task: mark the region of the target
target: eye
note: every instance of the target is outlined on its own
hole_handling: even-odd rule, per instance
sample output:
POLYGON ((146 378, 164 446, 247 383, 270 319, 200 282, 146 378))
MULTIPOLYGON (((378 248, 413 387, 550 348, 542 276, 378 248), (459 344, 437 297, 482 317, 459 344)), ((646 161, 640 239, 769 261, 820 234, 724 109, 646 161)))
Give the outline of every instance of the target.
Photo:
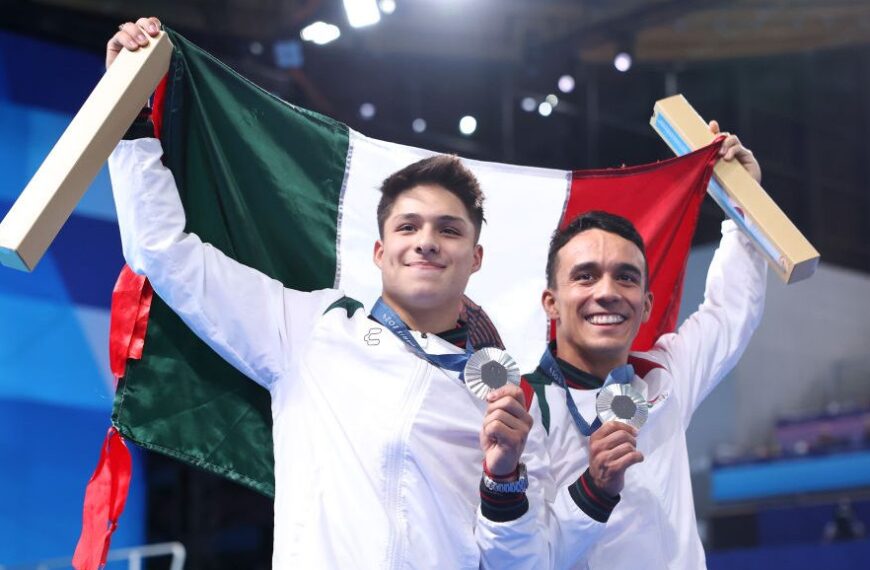
POLYGON ((582 282, 588 282, 594 280, 594 275, 590 272, 578 272, 571 276, 573 281, 582 282))
POLYGON ((623 273, 618 276, 617 279, 623 282, 634 284, 639 284, 639 277, 632 273, 623 273))
POLYGON ((396 229, 397 232, 405 233, 414 231, 416 229, 414 225, 410 223, 404 223, 399 225, 396 229))
POLYGON ((461 231, 456 228, 447 226, 449 227, 444 227, 441 231, 446 234, 454 236, 460 236, 462 235, 461 231))

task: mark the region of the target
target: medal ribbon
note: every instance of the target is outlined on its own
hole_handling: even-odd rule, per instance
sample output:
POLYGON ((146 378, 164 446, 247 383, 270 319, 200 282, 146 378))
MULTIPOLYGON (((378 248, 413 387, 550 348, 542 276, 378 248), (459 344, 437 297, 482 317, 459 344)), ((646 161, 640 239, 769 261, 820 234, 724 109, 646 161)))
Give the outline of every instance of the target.
MULTIPOLYGON (((602 425, 600 418, 596 417, 591 426, 581 415, 571 395, 564 376, 558 364, 549 347, 547 347, 541 359, 539 366, 554 382, 565 390, 566 398, 566 404, 576 426, 583 435, 588 437, 602 425)), ((607 386, 611 384, 628 384, 634 376, 634 369, 629 363, 615 368, 608 375, 603 386, 607 386)))
MULTIPOLYGON (((460 378, 464 383, 464 367, 473 353, 473 347, 470 340, 466 340, 465 352, 461 354, 451 354, 433 355, 425 352, 413 336, 407 326, 395 311, 384 302, 382 298, 379 298, 373 308, 371 315, 376 321, 386 327, 409 347, 415 355, 442 369, 459 372, 460 378)), ((471 331, 471 322, 467 326, 471 331)))

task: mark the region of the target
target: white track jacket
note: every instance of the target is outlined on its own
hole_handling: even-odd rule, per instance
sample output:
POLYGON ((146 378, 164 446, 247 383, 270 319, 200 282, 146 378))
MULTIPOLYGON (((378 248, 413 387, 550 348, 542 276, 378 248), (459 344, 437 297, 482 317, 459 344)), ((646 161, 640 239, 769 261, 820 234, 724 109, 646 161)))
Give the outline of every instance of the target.
MULTIPOLYGON (((661 336, 650 351, 632 354, 629 363, 634 364, 636 375, 631 385, 641 392, 650 404, 648 420, 639 433, 636 446, 644 455, 644 461, 628 468, 620 502, 613 511, 604 531, 584 556, 563 567, 616 570, 636 568, 685 570, 705 568, 705 555, 698 535, 692 492, 685 432, 697 407, 739 360, 761 318, 764 303, 767 271, 764 259, 732 221, 722 224, 722 239, 709 267, 703 304, 674 333, 661 336)), ((588 467, 588 441, 575 426, 565 404, 566 390, 546 380, 545 397, 539 400, 549 417, 548 451, 554 480, 560 485, 569 483, 588 467)), ((595 418, 596 391, 571 388, 570 392, 581 414, 590 422, 595 418)), ((534 376, 541 377, 540 368, 534 376)), ((533 429, 543 429, 538 423, 533 429)))
MULTIPOLYGON (((456 376, 415 356, 397 337, 367 317, 367 311, 331 306, 345 297, 339 290, 301 292, 284 288, 281 283, 236 262, 185 230, 185 217, 172 174, 161 163, 162 148, 156 138, 120 142, 109 161, 125 259, 134 271, 148 277, 156 293, 216 352, 271 393, 276 484, 273 568, 280 569, 360 568, 365 569, 475 569, 481 566, 500 569, 564 567, 598 538, 605 525, 588 518, 565 489, 555 490, 546 464, 543 432, 537 429, 529 439, 524 456, 530 474, 529 511, 517 520, 499 524, 480 514, 479 485, 483 455, 479 448, 479 435, 486 404, 473 396, 456 376)), ((413 335, 430 354, 461 350, 435 336, 413 335)))

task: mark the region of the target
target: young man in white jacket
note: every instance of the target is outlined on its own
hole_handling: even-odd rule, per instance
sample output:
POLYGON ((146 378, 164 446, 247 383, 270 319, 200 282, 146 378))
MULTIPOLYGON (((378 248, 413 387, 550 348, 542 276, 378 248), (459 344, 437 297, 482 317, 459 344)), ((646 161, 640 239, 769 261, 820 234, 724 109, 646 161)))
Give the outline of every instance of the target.
MULTIPOLYGON (((545 430, 550 464, 556 485, 589 486, 602 491, 606 499, 593 502, 596 520, 607 522, 604 531, 588 551, 564 567, 618 570, 639 568, 683 570, 705 568, 705 558, 696 527, 685 434, 695 408, 738 361, 762 315, 766 283, 766 261, 730 220, 722 224, 722 239, 708 271, 704 303, 673 333, 660 337, 651 350, 643 353, 629 352, 641 324, 648 319, 653 304, 643 240, 629 220, 603 212, 592 212, 582 215, 552 237, 547 266, 548 289, 542 295, 543 306, 556 325, 556 340, 542 358, 540 367, 525 377, 534 387, 542 418, 532 431, 545 430), (646 423, 638 430, 621 421, 596 422, 596 399, 607 378, 622 378, 649 407, 646 423)), ((725 160, 738 160, 760 182, 760 169, 754 157, 733 135, 726 138, 720 151, 725 160)), ((718 125, 711 122, 711 130, 718 133, 718 125)))
MULTIPOLYGON (((486 403, 470 393, 457 371, 442 363, 465 353, 466 343, 494 337, 459 320, 466 283, 482 265, 483 251, 477 242, 483 218, 482 195, 473 176, 455 158, 441 156, 420 161, 390 176, 384 183, 377 215, 381 237, 374 246, 374 261, 382 272, 382 300, 367 310, 337 289, 299 292, 233 260, 185 229, 185 216, 172 173, 161 164, 161 142, 149 137, 121 141, 109 161, 125 259, 133 270, 148 277, 156 293, 216 352, 271 393, 276 486, 274 568, 556 568, 581 555, 603 530, 565 486, 559 491, 551 483, 542 436, 529 437, 531 393, 510 384, 490 394, 486 403), (370 342, 375 329, 381 331, 376 342, 370 342)), ((107 67, 121 49, 136 49, 159 31, 159 21, 145 18, 123 25, 107 45, 107 67)))

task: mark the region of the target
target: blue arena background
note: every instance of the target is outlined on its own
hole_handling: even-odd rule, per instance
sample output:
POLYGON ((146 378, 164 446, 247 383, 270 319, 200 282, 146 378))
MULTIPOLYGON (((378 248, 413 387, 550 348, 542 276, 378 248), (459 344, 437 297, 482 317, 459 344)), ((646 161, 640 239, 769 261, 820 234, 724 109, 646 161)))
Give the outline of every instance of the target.
MULTIPOLYGON (((31 275, 0 267, 0 530, 0 564, 20 563, 72 555, 81 527, 82 503, 85 486, 97 462, 101 443, 110 424, 112 384, 107 351, 110 297, 114 281, 123 262, 108 177, 104 169, 39 266, 31 275)), ((5 214, 103 73, 100 56, 0 31, 0 218, 5 214)), ((127 506, 112 546, 145 543, 144 482, 139 457, 134 448, 134 475, 127 506)))

